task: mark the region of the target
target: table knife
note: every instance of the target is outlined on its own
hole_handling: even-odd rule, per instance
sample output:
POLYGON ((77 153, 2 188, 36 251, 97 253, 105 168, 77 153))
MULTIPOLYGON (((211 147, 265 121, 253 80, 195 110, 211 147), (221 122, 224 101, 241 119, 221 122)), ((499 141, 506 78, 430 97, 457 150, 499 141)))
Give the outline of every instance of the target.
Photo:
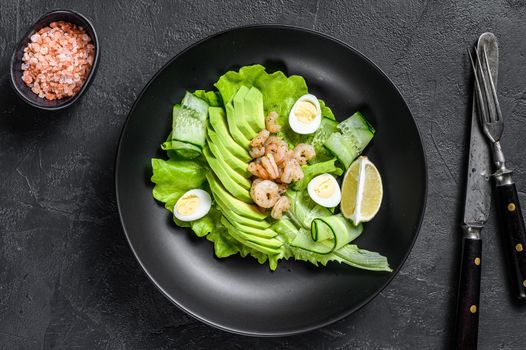
MULTIPOLYGON (((481 254, 482 250, 481 232, 489 215, 491 199, 491 186, 490 182, 491 168, 490 150, 480 128, 476 105, 476 97, 474 93, 472 108, 469 155, 463 223, 462 228, 462 246, 460 266, 460 278, 458 288, 456 326, 456 349, 477 349, 479 311, 480 285, 482 258, 481 254)), ((489 51, 492 57, 489 61, 492 74, 497 75, 498 53, 496 38, 492 33, 484 33, 479 38, 477 45, 477 50, 481 51, 484 45, 493 49, 489 51)))

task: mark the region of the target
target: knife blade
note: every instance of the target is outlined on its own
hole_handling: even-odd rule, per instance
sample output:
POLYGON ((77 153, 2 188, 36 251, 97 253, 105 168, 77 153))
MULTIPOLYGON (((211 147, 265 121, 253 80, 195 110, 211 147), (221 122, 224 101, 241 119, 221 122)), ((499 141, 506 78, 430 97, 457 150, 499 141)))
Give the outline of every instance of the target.
MULTIPOLYGON (((489 148, 480 127, 475 93, 473 93, 473 99, 471 121, 469 157, 467 172, 466 191, 464 210, 462 247, 460 269, 460 279, 458 287, 456 327, 456 349, 477 349, 479 312, 482 242, 480 234, 483 227, 488 219, 491 201, 491 186, 490 182, 491 168, 491 160, 489 148)), ((488 56, 488 61, 491 72, 496 82, 498 65, 498 47, 496 37, 491 33, 484 33, 479 38, 476 49, 480 56, 485 46, 488 56)))

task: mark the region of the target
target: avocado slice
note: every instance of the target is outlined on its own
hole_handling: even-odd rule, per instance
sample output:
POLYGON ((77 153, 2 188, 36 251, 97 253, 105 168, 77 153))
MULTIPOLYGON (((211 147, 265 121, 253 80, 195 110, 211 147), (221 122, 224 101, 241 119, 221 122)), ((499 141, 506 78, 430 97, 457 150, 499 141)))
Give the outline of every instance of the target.
POLYGON ((250 219, 240 215, 233 211, 229 209, 229 207, 225 204, 218 198, 216 198, 216 201, 221 210, 223 214, 230 222, 234 222, 242 224, 245 227, 249 227, 258 230, 265 230, 270 227, 270 223, 264 220, 258 220, 250 219))
POLYGON ((246 137, 239 128, 239 126, 236 120, 235 112, 233 102, 233 98, 229 103, 225 105, 226 115, 227 116, 228 128, 232 137, 236 142, 239 145, 246 150, 249 148, 250 140, 247 136, 246 137))
POLYGON ((215 199, 218 201, 220 200, 222 203, 227 204, 229 209, 239 215, 253 220, 264 220, 267 216, 258 210, 255 205, 251 205, 244 202, 231 195, 223 186, 217 178, 212 172, 208 172, 206 175, 209 184, 215 199))
POLYGON ((268 255, 276 255, 280 253, 280 250, 275 248, 266 247, 259 244, 246 239, 240 235, 238 233, 232 226, 228 226, 230 227, 227 227, 228 232, 234 239, 247 246, 253 249, 268 255))
POLYGON ((228 222, 224 216, 221 219, 222 224, 226 227, 230 235, 242 243, 248 245, 251 243, 253 248, 260 251, 270 255, 278 254, 280 249, 284 243, 275 238, 270 238, 270 239, 254 236, 238 230, 228 222))
POLYGON ((254 118, 250 112, 250 108, 247 108, 251 101, 246 99, 246 96, 250 89, 245 86, 241 86, 236 94, 233 99, 234 113, 234 117, 237 128, 250 140, 254 138, 260 130, 252 128, 249 124, 249 119, 254 118))
POLYGON ((214 131, 221 140, 230 153, 236 156, 243 161, 248 162, 252 159, 246 149, 240 146, 232 137, 229 133, 224 110, 220 107, 209 107, 209 116, 210 124, 208 127, 208 132, 210 135, 210 131, 214 131))
POLYGON ((219 177, 221 182, 233 196, 247 203, 252 203, 252 199, 249 192, 250 186, 250 181, 243 177, 237 173, 220 161, 214 158, 210 152, 208 148, 203 149, 203 153, 210 167, 215 174, 219 177))
POLYGON ((228 165, 230 167, 244 177, 248 179, 251 175, 247 170, 248 164, 235 156, 231 153, 229 151, 222 142, 220 138, 212 130, 208 130, 208 135, 207 142, 210 150, 216 159, 223 159, 228 165))
MULTIPOLYGON (((220 171, 216 171, 212 168, 216 174, 220 175, 221 174, 227 175, 231 179, 238 185, 244 189, 248 191, 251 187, 251 181, 244 177, 229 166, 223 159, 214 157, 213 153, 211 153, 209 147, 205 147, 203 153, 207 159, 207 161, 210 160, 214 163, 211 167, 216 166, 216 165, 220 167, 220 171)), ((224 179, 220 177, 220 180, 223 184, 223 181, 227 181, 230 179, 224 179)))
POLYGON ((245 96, 244 101, 245 102, 244 111, 248 117, 247 120, 251 128, 258 132, 265 128, 265 117, 264 112, 263 97, 261 92, 253 86, 245 96))
POLYGON ((277 236, 277 232, 269 228, 266 229, 256 228, 244 225, 234 220, 229 220, 227 216, 225 214, 225 217, 230 223, 233 227, 239 231, 255 236, 268 239, 273 238, 277 236))

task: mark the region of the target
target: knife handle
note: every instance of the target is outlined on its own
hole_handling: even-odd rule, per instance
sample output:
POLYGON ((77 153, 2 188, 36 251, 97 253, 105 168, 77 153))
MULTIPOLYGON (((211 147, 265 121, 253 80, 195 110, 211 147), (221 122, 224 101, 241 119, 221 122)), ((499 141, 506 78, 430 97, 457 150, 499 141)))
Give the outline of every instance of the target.
POLYGON ((464 237, 462 241, 462 250, 460 270, 460 277, 457 304, 456 335, 456 349, 476 349, 478 337, 479 309, 481 270, 481 259, 482 243, 481 239, 464 237))
POLYGON ((496 193, 498 210, 500 217, 501 234, 503 235, 504 249, 510 269, 513 292, 519 300, 526 300, 526 231, 516 188, 514 182, 496 186, 496 193))

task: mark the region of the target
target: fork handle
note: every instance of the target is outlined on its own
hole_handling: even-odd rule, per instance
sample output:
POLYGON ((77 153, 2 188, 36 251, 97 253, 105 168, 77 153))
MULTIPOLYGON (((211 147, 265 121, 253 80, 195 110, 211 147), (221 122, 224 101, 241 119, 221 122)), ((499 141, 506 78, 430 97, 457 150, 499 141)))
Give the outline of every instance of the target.
POLYGON ((498 210, 500 217, 500 227, 505 247, 504 251, 507 256, 511 278, 512 287, 514 295, 520 300, 526 300, 526 231, 516 188, 514 183, 507 183, 509 184, 496 185, 496 193, 498 210))

